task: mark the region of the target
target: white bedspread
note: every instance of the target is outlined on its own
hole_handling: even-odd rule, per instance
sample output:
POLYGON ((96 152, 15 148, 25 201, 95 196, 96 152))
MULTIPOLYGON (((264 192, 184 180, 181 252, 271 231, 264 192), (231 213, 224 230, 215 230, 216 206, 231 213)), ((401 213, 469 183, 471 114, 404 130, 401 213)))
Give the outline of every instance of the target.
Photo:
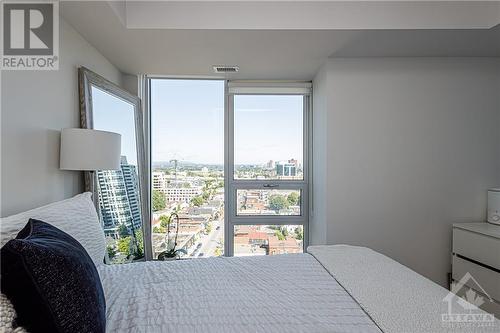
MULTIPOLYGON (((495 319, 493 323, 487 322, 451 323, 442 321, 442 314, 448 314, 448 305, 447 300, 450 295, 448 291, 435 283, 391 259, 368 248, 342 245, 332 246, 310 246, 308 250, 356 300, 385 333, 392 333, 413 332, 417 333, 464 332, 500 332, 500 322, 495 319)), ((455 306, 452 313, 486 313, 476 308, 470 312, 455 306)))
POLYGON ((213 258, 165 262, 148 262, 98 267, 107 301, 107 332, 113 332, 268 332, 380 332, 377 326, 360 307, 317 261, 310 254, 296 254, 265 257, 225 258, 213 258))

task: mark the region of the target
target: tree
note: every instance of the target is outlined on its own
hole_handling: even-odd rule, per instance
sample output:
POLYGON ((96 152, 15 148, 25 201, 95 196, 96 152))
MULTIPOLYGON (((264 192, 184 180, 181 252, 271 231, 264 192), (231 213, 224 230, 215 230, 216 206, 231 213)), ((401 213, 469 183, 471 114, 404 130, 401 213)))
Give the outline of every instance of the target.
POLYGON ((296 230, 295 231, 296 237, 294 237, 298 240, 302 240, 303 238, 303 231, 302 227, 298 227, 294 229, 296 230))
POLYGON ((123 223, 119 225, 118 229, 118 233, 121 238, 123 238, 129 236, 130 234, 128 227, 123 223))
POLYGON ((127 257, 130 256, 130 247, 131 237, 129 236, 126 237, 118 239, 117 243, 117 247, 119 252, 126 255, 127 257))
POLYGON ((108 257, 110 260, 114 258, 116 255, 116 250, 111 246, 107 246, 107 249, 108 257))
POLYGON ((153 233, 166 233, 166 230, 164 228, 156 226, 154 226, 153 229, 153 233))
POLYGON ((157 190, 153 189, 152 196, 152 207, 153 211, 158 211, 166 208, 166 202, 165 197, 163 193, 157 190))
POLYGON ((210 190, 203 190, 202 197, 202 199, 206 201, 207 200, 209 199, 211 195, 210 190))
POLYGON ((216 181, 213 179, 209 179, 205 180, 205 188, 208 189, 212 187, 212 184, 216 181))
POLYGON ((143 233, 141 229, 135 231, 135 237, 137 248, 136 246, 136 251, 134 254, 134 258, 137 259, 144 257, 144 240, 143 233))
POLYGON ((276 230, 275 232, 275 236, 280 240, 285 240, 285 236, 283 234, 281 230, 276 230))
POLYGON ((163 216, 160 216, 160 227, 165 228, 163 229, 168 229, 169 227, 170 221, 170 217, 165 215, 161 215, 163 216))
POLYGON ((298 193, 296 192, 292 192, 287 196, 287 200, 289 203, 289 205, 294 206, 298 205, 300 198, 298 193))
POLYGON ((285 238, 288 236, 288 229, 284 226, 280 228, 281 232, 285 238))
POLYGON ((212 230, 212 225, 209 221, 206 225, 205 230, 208 235, 212 230))
POLYGON ((199 207, 200 206, 204 203, 204 200, 202 196, 196 196, 191 199, 191 203, 195 206, 199 207))
POLYGON ((223 253, 222 249, 220 248, 222 247, 217 247, 214 251, 214 255, 217 256, 221 256, 223 253))
POLYGON ((276 211, 280 211, 281 210, 289 207, 289 203, 287 199, 284 196, 275 194, 269 197, 269 207, 274 210, 276 211))

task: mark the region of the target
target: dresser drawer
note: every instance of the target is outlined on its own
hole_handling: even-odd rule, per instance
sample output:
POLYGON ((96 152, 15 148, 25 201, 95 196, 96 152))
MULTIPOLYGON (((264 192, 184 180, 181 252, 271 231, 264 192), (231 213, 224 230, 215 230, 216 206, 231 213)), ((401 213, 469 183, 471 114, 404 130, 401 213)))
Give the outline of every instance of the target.
MULTIPOLYGON (((496 302, 497 301, 490 302, 485 295, 484 295, 480 292, 476 290, 474 290, 477 294, 483 296, 484 298, 484 303, 479 306, 479 308, 488 313, 493 314, 496 318, 500 320, 500 303, 496 302)), ((468 289, 469 288, 461 288, 457 293, 458 296, 464 298, 465 300, 465 294, 468 289)), ((458 281, 453 281, 456 282, 458 281)))
POLYGON ((477 233, 457 228, 453 228, 453 252, 495 268, 500 270, 500 239, 477 233))
POLYGON ((471 279, 467 281, 464 281, 466 286, 475 289, 482 287, 489 296, 495 300, 500 301, 500 273, 476 264, 453 255, 453 267, 452 276, 454 280, 459 281, 468 272, 477 281, 478 285, 471 279))

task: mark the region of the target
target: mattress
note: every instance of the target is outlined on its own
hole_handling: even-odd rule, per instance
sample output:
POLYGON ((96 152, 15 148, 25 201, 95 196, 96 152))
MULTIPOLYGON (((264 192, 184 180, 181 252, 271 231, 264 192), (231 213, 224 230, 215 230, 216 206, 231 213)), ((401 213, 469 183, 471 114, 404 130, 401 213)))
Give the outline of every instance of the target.
POLYGON ((193 259, 170 262, 144 262, 120 265, 106 265, 98 267, 107 303, 107 332, 310 332, 380 332, 379 328, 370 317, 317 260, 309 254, 292 254, 264 257, 245 257, 193 259))

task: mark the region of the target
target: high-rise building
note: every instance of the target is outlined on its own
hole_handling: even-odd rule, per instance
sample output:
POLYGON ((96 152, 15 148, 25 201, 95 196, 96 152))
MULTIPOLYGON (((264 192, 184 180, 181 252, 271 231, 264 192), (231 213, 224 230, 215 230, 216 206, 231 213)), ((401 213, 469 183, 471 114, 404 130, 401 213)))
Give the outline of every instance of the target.
POLYGON ((126 157, 122 156, 121 161, 121 170, 96 171, 98 184, 100 209, 103 227, 106 236, 117 238, 119 226, 123 224, 130 230, 141 228, 141 218, 140 201, 137 170, 136 172, 136 166, 127 163, 126 157))
POLYGON ((134 229, 141 228, 141 207, 140 202, 139 187, 137 167, 134 165, 128 164, 125 156, 121 156, 121 169, 123 176, 124 181, 128 200, 130 207, 132 218, 132 222, 134 229))
POLYGON ((285 162, 281 161, 282 162, 276 162, 276 172, 277 176, 284 177, 293 177, 297 175, 297 167, 296 163, 285 162))

